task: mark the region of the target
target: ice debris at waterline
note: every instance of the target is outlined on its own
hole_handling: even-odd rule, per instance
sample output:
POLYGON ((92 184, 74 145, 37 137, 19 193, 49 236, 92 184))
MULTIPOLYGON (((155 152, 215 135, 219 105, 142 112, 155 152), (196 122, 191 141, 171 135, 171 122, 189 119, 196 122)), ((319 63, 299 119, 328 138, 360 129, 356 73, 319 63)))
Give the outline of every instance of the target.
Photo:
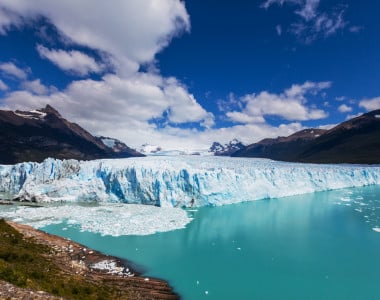
POLYGON ((93 206, 83 206, 76 204, 59 205, 42 207, 10 206, 1 208, 0 213, 0 217, 8 219, 35 227, 40 228, 53 224, 59 224, 64 223, 68 225, 65 228, 74 226, 83 231, 115 236, 128 235, 146 235, 153 234, 157 232, 164 232, 184 228, 192 219, 188 217, 186 211, 178 208, 161 208, 153 206, 141 205, 109 204, 110 203, 93 206))
POLYGON ((117 202, 147 204, 165 207, 186 207, 224 204, 268 198, 275 198, 319 191, 376 184, 380 184, 380 166, 344 165, 322 165, 286 163, 262 159, 218 157, 181 157, 153 157, 86 161, 46 159, 43 163, 23 163, 15 165, 0 165, 0 191, 14 194, 21 200, 44 202, 52 201, 73 202, 93 201, 100 202, 117 202))

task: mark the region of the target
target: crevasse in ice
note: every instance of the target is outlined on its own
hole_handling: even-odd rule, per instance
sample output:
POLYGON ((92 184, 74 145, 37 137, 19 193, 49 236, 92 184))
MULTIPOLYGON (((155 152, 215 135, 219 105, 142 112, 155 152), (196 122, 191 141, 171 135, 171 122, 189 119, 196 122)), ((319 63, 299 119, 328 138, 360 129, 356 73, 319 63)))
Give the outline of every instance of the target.
POLYGON ((318 165, 276 162, 271 160, 243 158, 179 156, 175 157, 154 157, 85 161, 47 159, 41 163, 23 163, 15 165, 0 165, 0 192, 10 193, 24 200, 41 202, 48 201, 75 202, 84 201, 139 203, 167 207, 184 207, 226 204, 268 198, 275 198, 319 191, 376 184, 380 184, 380 166, 346 165, 318 165))

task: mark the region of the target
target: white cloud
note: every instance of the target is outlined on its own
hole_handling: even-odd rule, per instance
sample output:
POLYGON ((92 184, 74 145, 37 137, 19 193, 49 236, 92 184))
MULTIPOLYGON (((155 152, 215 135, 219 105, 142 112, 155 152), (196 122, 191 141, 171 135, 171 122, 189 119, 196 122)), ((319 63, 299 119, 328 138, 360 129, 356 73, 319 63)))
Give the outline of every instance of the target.
POLYGON ((7 62, 5 63, 1 63, 0 66, 0 71, 9 76, 19 79, 26 79, 28 75, 27 76, 27 72, 20 68, 15 65, 15 64, 11 62, 7 62))
POLYGON ((101 65, 96 62, 95 59, 82 52, 74 50, 69 51, 59 50, 51 50, 41 45, 37 45, 37 51, 41 57, 50 60, 54 64, 58 66, 62 70, 70 72, 83 76, 87 75, 90 73, 100 73, 103 69, 101 65))
POLYGON ((350 32, 354 33, 358 33, 362 31, 363 29, 364 31, 364 27, 362 26, 351 26, 349 29, 350 32))
POLYGON ((3 109, 32 109, 43 107, 48 103, 59 110, 64 117, 79 124, 94 134, 116 137, 124 141, 130 146, 137 147, 146 142, 159 145, 165 148, 204 149, 209 147, 213 141, 227 142, 237 137, 246 143, 252 143, 264 138, 288 135, 303 128, 300 123, 281 124, 280 126, 271 126, 264 122, 253 124, 237 125, 227 128, 215 128, 207 127, 207 122, 213 123, 213 116, 202 108, 187 91, 185 87, 181 86, 173 79, 164 79, 157 75, 138 73, 130 79, 121 78, 116 75, 105 75, 102 80, 97 81, 88 79, 73 82, 63 92, 49 90, 48 94, 37 94, 24 90, 9 93, 3 100, 3 109), (199 122, 204 123, 205 129, 183 128, 169 122, 199 122), (168 114, 168 123, 161 128, 149 121, 154 118, 160 118, 167 111, 173 112, 168 114), (185 115, 186 111, 191 113, 185 115))
POLYGON ((233 121, 241 123, 252 123, 263 122, 265 115, 279 116, 287 120, 299 120, 297 121, 320 119, 327 117, 327 113, 320 109, 307 106, 306 94, 310 94, 317 95, 321 90, 329 88, 331 86, 331 82, 312 82, 308 81, 301 85, 295 84, 280 94, 275 94, 263 91, 258 94, 249 94, 243 97, 242 100, 245 104, 244 110, 228 112, 227 116, 233 121))
MULTIPOLYGON (((292 23, 289 31, 295 35, 300 40, 307 44, 308 44, 320 37, 326 38, 337 33, 339 30, 343 30, 348 24, 344 19, 345 7, 334 7, 329 11, 321 11, 319 5, 321 0, 265 0, 261 6, 266 9, 268 9, 275 4, 282 6, 288 4, 294 7, 294 13, 300 18, 296 22, 292 23)), ((350 32, 358 32, 358 26, 349 27, 350 32)))
MULTIPOLYGON (((43 16, 47 17, 65 37, 77 44, 95 49, 108 54, 119 74, 128 74, 136 72, 141 64, 153 61, 155 54, 164 48, 170 42, 171 38, 186 30, 190 30, 190 19, 183 2, 178 0, 114 0, 111 5, 108 1, 96 0, 83 0, 79 1, 73 0, 58 1, 44 0, 33 1, 27 0, 1 0, 0 9, 20 15, 26 20, 43 16)), ((0 23, 0 30, 4 32, 14 20, 10 19, 5 24, 0 23)))
POLYGON ((279 37, 280 36, 282 35, 282 26, 278 24, 276 27, 276 31, 279 37))
POLYGON ((17 26, 19 26, 21 22, 21 21, 20 17, 16 14, 9 11, 1 7, 0 8, 0 33, 1 35, 5 35, 8 29, 9 30, 10 29, 12 25, 17 26))
POLYGON ((26 81, 22 83, 22 87, 26 90, 38 95, 40 95, 47 94, 49 90, 46 86, 41 83, 40 79, 35 79, 37 80, 30 81, 26 81))
POLYGON ((352 107, 345 105, 347 104, 343 104, 339 106, 338 109, 339 112, 344 113, 351 112, 353 110, 352 107))
POLYGON ((267 0, 263 2, 261 6, 262 8, 267 9, 271 6, 275 4, 282 6, 285 3, 291 3, 298 4, 302 2, 302 0, 267 0))
MULTIPOLYGON (((165 127, 192 122, 198 122, 206 128, 212 127, 214 120, 214 116, 205 110, 188 91, 185 87, 172 78, 165 79, 158 75, 143 73, 137 73, 129 79, 110 74, 106 75, 100 80, 80 80, 71 82, 64 91, 53 91, 43 86, 39 81, 23 83, 24 90, 10 93, 3 99, 3 106, 8 109, 33 109, 44 106, 48 103, 55 107, 67 118, 78 123, 94 134, 106 134, 117 137, 127 141, 133 141, 135 145, 138 141, 149 142, 159 136, 165 141, 161 132, 162 128, 158 128, 152 120, 162 118, 165 122, 165 127)), ((175 140, 174 136, 170 139, 175 140)))
POLYGON ((0 78, 0 90, 3 91, 7 90, 8 88, 8 87, 0 78))
POLYGON ((365 99, 359 102, 359 106, 362 107, 368 111, 377 110, 375 109, 380 109, 380 97, 376 97, 376 98, 369 99, 365 99))
POLYGON ((7 97, 3 99, 3 109, 20 109, 25 110, 43 107, 48 103, 59 110, 64 117, 79 124, 94 134, 116 137, 136 148, 145 143, 160 145, 166 149, 207 149, 213 141, 228 142, 234 138, 238 138, 247 144, 269 137, 286 136, 304 128, 299 122, 272 126, 264 122, 232 126, 227 128, 212 128, 205 126, 204 131, 192 128, 181 128, 169 123, 160 128, 148 120, 159 118, 166 112, 172 109, 176 113, 172 115, 168 114, 168 122, 213 122, 213 116, 201 108, 183 86, 177 85, 174 79, 163 79, 159 76, 139 73, 132 78, 128 79, 121 78, 115 75, 105 75, 102 80, 98 81, 88 79, 73 82, 62 92, 49 90, 48 94, 40 95, 24 90, 9 93, 7 97), (181 108, 192 113, 188 115, 180 113, 181 108))
POLYGON ((338 101, 343 101, 347 99, 347 97, 343 96, 339 96, 341 97, 336 97, 335 100, 338 101))
POLYGON ((356 114, 351 114, 346 116, 346 120, 349 120, 360 116, 364 114, 360 112, 356 114))
POLYGON ((297 14, 307 21, 309 21, 315 18, 317 18, 316 17, 318 13, 317 12, 320 0, 305 0, 301 7, 297 10, 294 12, 297 14))

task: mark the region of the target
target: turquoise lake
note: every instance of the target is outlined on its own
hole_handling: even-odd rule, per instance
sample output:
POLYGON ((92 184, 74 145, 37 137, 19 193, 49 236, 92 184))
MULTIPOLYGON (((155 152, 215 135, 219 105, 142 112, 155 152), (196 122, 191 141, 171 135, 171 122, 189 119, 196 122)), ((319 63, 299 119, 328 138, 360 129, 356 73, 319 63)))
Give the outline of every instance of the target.
POLYGON ((78 228, 66 224, 50 225, 43 229, 48 232, 66 237, 108 254, 131 260, 144 270, 144 275, 148 277, 157 277, 168 280, 182 299, 380 299, 380 234, 377 230, 380 226, 380 186, 369 187, 322 192, 286 198, 256 201, 218 207, 205 207, 188 212, 194 219, 186 228, 169 232, 143 236, 102 236, 94 233, 80 232, 78 228))

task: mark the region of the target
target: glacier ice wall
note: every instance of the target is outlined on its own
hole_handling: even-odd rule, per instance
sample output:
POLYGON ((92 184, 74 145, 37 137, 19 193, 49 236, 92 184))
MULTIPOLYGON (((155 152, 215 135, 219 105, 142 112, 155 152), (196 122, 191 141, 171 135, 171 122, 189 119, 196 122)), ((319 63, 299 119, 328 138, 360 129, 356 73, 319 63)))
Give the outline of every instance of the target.
POLYGON ((85 161, 47 159, 41 163, 23 163, 15 165, 0 165, 0 192, 12 193, 21 200, 43 202, 57 201, 64 202, 92 201, 103 202, 119 202, 147 204, 166 207, 184 207, 226 204, 268 198, 275 198, 319 191, 376 184, 380 184, 380 166, 346 165, 320 165, 277 162, 263 159, 216 157, 198 157, 178 156, 176 157, 154 157, 85 161))

